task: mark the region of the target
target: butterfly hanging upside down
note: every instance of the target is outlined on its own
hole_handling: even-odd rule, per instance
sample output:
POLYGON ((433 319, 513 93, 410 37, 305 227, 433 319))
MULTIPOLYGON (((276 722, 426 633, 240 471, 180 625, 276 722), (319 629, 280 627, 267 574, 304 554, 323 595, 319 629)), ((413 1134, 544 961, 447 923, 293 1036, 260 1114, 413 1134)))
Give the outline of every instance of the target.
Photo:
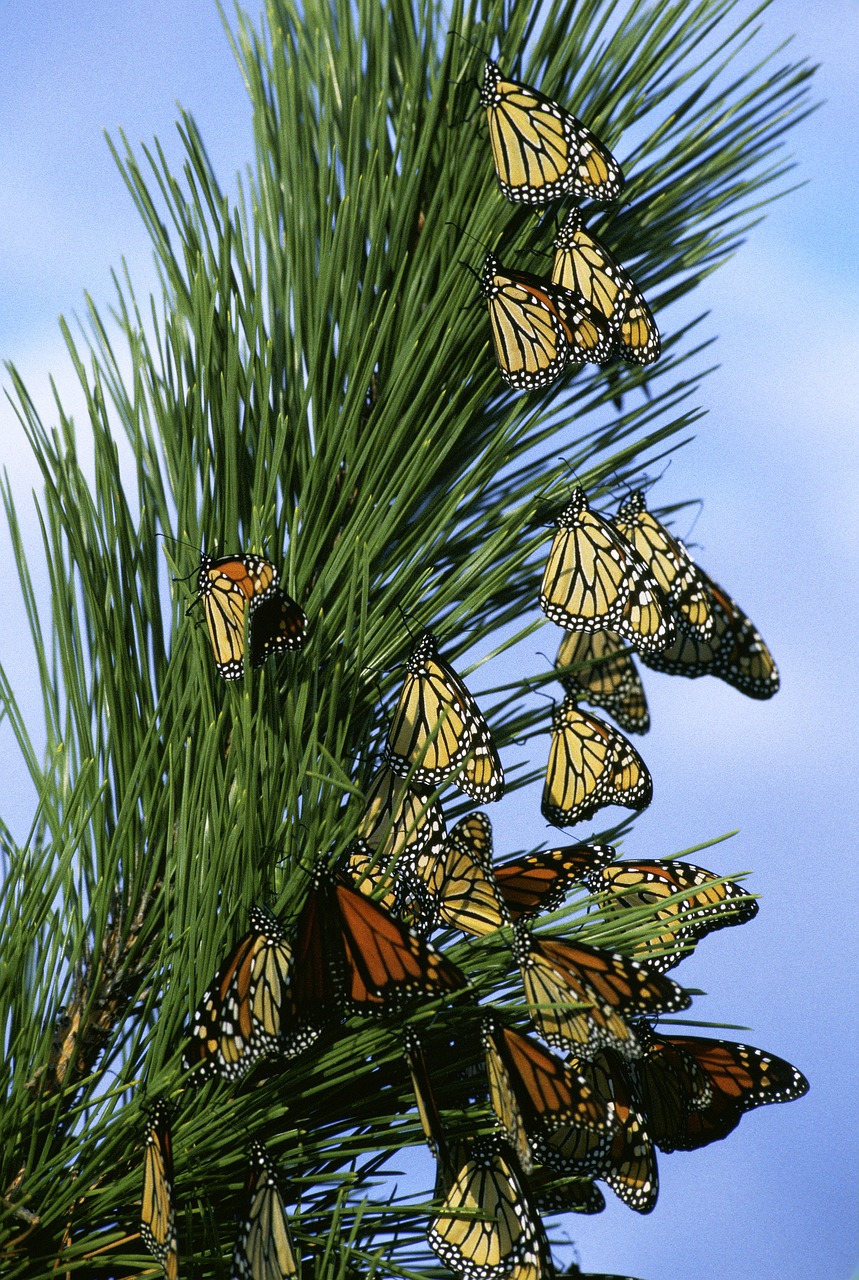
POLYGON ((623 185, 623 172, 606 146, 584 125, 569 112, 533 87, 503 75, 497 63, 487 58, 479 102, 486 110, 493 158, 501 191, 510 200, 537 206, 568 195, 576 199, 589 198, 600 202, 617 199, 623 185))
POLYGON ((580 361, 603 363, 611 357, 614 339, 607 321, 588 301, 561 286, 532 274, 504 268, 493 253, 486 256, 480 282, 480 295, 487 304, 496 358, 502 378, 515 389, 533 390, 554 382, 568 363, 580 361))
POLYGON ((250 665, 257 668, 269 657, 290 649, 300 648, 304 642, 307 619, 299 605, 279 587, 279 576, 276 567, 264 557, 251 554, 239 554, 215 559, 201 552, 196 593, 203 607, 218 674, 226 680, 240 679, 244 674, 245 614, 249 613, 250 665))

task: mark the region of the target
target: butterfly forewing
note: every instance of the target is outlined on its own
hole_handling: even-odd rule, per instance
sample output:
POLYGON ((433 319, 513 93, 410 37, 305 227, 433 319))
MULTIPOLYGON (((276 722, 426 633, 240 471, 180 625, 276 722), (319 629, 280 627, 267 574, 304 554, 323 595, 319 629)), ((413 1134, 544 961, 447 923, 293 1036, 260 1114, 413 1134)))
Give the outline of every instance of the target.
POLYGON ((245 1209, 235 1246, 232 1261, 231 1280, 291 1280, 301 1274, 290 1237, 287 1216, 278 1184, 276 1171, 261 1142, 255 1141, 251 1145, 251 1151, 245 1193, 245 1209))
POLYGON ((554 662, 561 682, 568 693, 594 706, 604 708, 624 731, 645 734, 650 728, 650 718, 643 686, 626 641, 611 631, 584 632, 566 631, 554 662))
POLYGON ((517 1161, 507 1145, 496 1141, 461 1147, 443 1203, 430 1222, 427 1233, 428 1244, 444 1263, 465 1280, 503 1280, 516 1265, 525 1261, 536 1249, 538 1232, 536 1213, 522 1180, 517 1161), (469 1216, 460 1216, 464 1210, 469 1216))
MULTIPOLYGON (((475 752, 477 759, 472 774, 474 793, 484 797, 496 798, 503 792, 503 774, 497 755, 491 747, 491 735, 480 710, 470 693, 451 667, 439 656, 433 635, 425 633, 415 646, 408 661, 406 678, 392 722, 384 754, 384 762, 394 773, 409 777, 421 787, 433 788, 442 784, 475 752)), ((457 775, 457 784, 469 793, 469 769, 469 765, 457 775)))
POLYGON ((556 517, 557 528, 544 573, 539 600, 542 609, 550 619, 569 630, 591 633, 608 630, 620 635, 641 652, 659 652, 674 638, 675 625, 667 602, 644 562, 635 550, 610 523, 591 510, 583 489, 577 486, 567 506, 556 517))
POLYGON ((612 520, 614 524, 633 546, 648 566, 653 576, 673 607, 686 632, 706 641, 712 634, 714 624, 709 592, 701 572, 691 559, 685 548, 655 516, 647 510, 643 491, 637 490, 623 503, 612 520))
POLYGON ((603 904, 605 914, 610 915, 652 904, 657 907, 653 937, 635 943, 633 950, 653 968, 663 972, 677 965, 698 939, 718 929, 747 922, 757 914, 758 906, 739 885, 729 880, 721 881, 715 873, 688 863, 647 860, 631 862, 619 862, 588 873, 587 885, 594 893, 607 891, 610 895, 603 904))
POLYGON ((553 281, 580 293, 604 315, 619 340, 616 351, 629 362, 644 365, 654 362, 660 354, 660 338, 654 319, 643 297, 626 269, 617 262, 598 238, 586 229, 580 210, 573 209, 555 239, 555 253, 552 276, 553 281))
POLYGON ((521 970, 526 998, 535 1024, 549 1044, 583 1058, 592 1058, 599 1050, 608 1046, 629 1059, 638 1055, 640 1049, 628 1019, 645 1010, 666 1013, 687 1007, 691 1000, 685 991, 672 981, 649 970, 622 955, 569 940, 533 937, 522 925, 516 925, 514 939, 514 956, 521 970))

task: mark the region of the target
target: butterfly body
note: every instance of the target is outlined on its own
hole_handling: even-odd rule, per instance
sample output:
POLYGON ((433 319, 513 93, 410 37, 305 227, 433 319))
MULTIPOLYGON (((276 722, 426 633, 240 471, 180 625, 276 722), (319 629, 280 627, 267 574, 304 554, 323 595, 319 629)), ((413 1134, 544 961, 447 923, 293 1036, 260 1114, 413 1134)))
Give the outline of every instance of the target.
POLYGON ((704 642, 713 635, 714 623, 709 593, 701 570, 692 561, 683 545, 646 507, 644 493, 640 490, 632 493, 613 518, 612 523, 634 547, 648 566, 655 579, 674 609, 684 631, 704 642))

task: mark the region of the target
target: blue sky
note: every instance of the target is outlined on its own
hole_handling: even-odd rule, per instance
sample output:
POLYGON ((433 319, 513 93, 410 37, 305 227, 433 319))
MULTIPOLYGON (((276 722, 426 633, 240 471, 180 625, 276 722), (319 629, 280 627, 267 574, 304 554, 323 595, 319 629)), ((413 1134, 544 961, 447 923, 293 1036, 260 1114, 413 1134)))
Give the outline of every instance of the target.
MULTIPOLYGON (((813 1083, 806 1100, 748 1115, 729 1140, 696 1153, 662 1157, 660 1200, 653 1215, 640 1219, 609 1196, 609 1210, 595 1219, 566 1218, 564 1227, 585 1270, 627 1271, 646 1280, 850 1280, 857 1263, 856 953, 855 661, 859 528, 859 404, 857 224, 859 92, 859 2, 832 0, 812 8, 799 0, 777 0, 763 19, 768 47, 798 31, 791 54, 822 62, 816 92, 827 103, 790 138, 805 187, 776 205, 735 257, 696 292, 721 368, 704 383, 700 402, 710 411, 659 487, 659 501, 705 498, 693 535, 701 563, 750 613, 778 659, 783 687, 772 703, 754 703, 712 679, 692 682, 645 673, 654 726, 641 747, 655 780, 654 803, 637 824, 626 851, 651 858, 740 827, 738 837, 699 859, 723 872, 749 869, 762 906, 756 921, 706 940, 677 976, 711 993, 695 1005, 695 1017, 749 1026, 737 1036, 796 1062, 813 1083)), ((0 59, 0 283, 0 356, 15 362, 38 402, 46 405, 48 373, 71 400, 72 379, 55 318, 82 311, 85 288, 105 309, 111 300, 110 270, 125 256, 140 294, 154 282, 149 245, 101 133, 123 127, 133 144, 158 137, 179 169, 175 102, 193 113, 224 187, 252 156, 249 110, 215 6, 202 0, 137 0, 113 7, 51 2, 7 6, 0 59)), ((39 479, 5 401, 0 406, 3 458, 21 501, 39 479)), ((0 619, 0 659, 18 689, 34 676, 20 637, 23 617, 10 611, 0 619)), ((533 830, 517 829, 515 804, 493 813, 500 856, 534 840, 533 830)), ((29 809, 25 804, 8 816, 18 830, 29 809)))

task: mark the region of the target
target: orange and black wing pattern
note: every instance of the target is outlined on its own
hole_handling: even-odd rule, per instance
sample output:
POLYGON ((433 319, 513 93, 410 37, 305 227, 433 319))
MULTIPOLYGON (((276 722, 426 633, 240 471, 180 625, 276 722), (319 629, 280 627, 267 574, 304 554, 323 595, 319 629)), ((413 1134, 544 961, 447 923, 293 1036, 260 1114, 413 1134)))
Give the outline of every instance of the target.
POLYGON ((215 559, 204 553, 201 557, 197 585, 198 598, 202 602, 217 672, 223 679, 234 680, 243 676, 245 619, 248 612, 252 665, 259 665, 269 656, 287 649, 300 647, 304 640, 306 617, 298 605, 280 589, 278 571, 272 563, 263 557, 251 554, 238 554, 215 559))
POLYGON ((692 1150, 722 1139, 734 1129, 747 1111, 763 1105, 794 1100, 806 1094, 809 1086, 804 1076, 787 1061, 752 1046, 698 1036, 662 1036, 643 1025, 637 1031, 644 1054, 634 1067, 648 1131, 654 1143, 663 1151, 692 1150))
POLYGON ((508 200, 533 205, 540 205, 567 195, 601 201, 615 200, 623 187, 623 174, 616 160, 596 135, 566 110, 533 87, 503 75, 497 63, 487 58, 479 102, 487 113, 491 149, 501 191, 508 200))
POLYGON ((412 998, 438 996, 466 985, 466 979, 458 969, 381 906, 350 885, 342 875, 332 876, 322 863, 315 871, 308 897, 297 924, 295 950, 295 1006, 299 1021, 310 1026, 324 1026, 346 1012, 387 1014, 412 998))
POLYGON ((511 923, 492 871, 492 841, 490 820, 482 812, 474 812, 459 821, 452 829, 439 856, 430 864, 424 880, 434 905, 435 921, 476 936, 482 936, 511 923))
POLYGON ((616 851, 612 846, 601 844, 571 844, 526 855, 495 866, 493 872, 497 886, 511 919, 515 920, 535 915, 540 911, 551 911, 561 904, 570 886, 585 883, 587 876, 615 860, 616 851))
POLYGON ((216 1075, 231 1080, 239 1079, 262 1057, 289 1051, 288 1029, 293 1013, 291 996, 292 950, 279 923, 268 911, 254 906, 250 912, 250 931, 241 938, 207 990, 194 1014, 184 1060, 188 1068, 198 1067, 197 1078, 202 1079, 216 1075))
POLYGON ((541 1228, 537 1211, 531 1200, 518 1162, 507 1144, 498 1139, 460 1146, 451 1171, 451 1180, 441 1205, 429 1222, 427 1242, 444 1264, 465 1280, 506 1280, 513 1268, 537 1259, 541 1228))
POLYGON ((174 1176, 169 1112, 165 1101, 159 1098, 149 1107, 145 1137, 143 1186, 140 1225, 143 1242, 162 1267, 168 1280, 178 1280, 178 1246, 174 1197, 174 1176))
POLYGON ((521 924, 514 926, 514 957, 521 969, 527 1003, 536 1026, 548 1044, 582 1058, 590 1058, 607 1046, 629 1059, 639 1055, 639 1045, 628 1020, 647 1009, 656 1014, 687 1008, 691 1001, 687 993, 673 981, 650 970, 623 955, 587 945, 578 941, 534 936, 521 924))

